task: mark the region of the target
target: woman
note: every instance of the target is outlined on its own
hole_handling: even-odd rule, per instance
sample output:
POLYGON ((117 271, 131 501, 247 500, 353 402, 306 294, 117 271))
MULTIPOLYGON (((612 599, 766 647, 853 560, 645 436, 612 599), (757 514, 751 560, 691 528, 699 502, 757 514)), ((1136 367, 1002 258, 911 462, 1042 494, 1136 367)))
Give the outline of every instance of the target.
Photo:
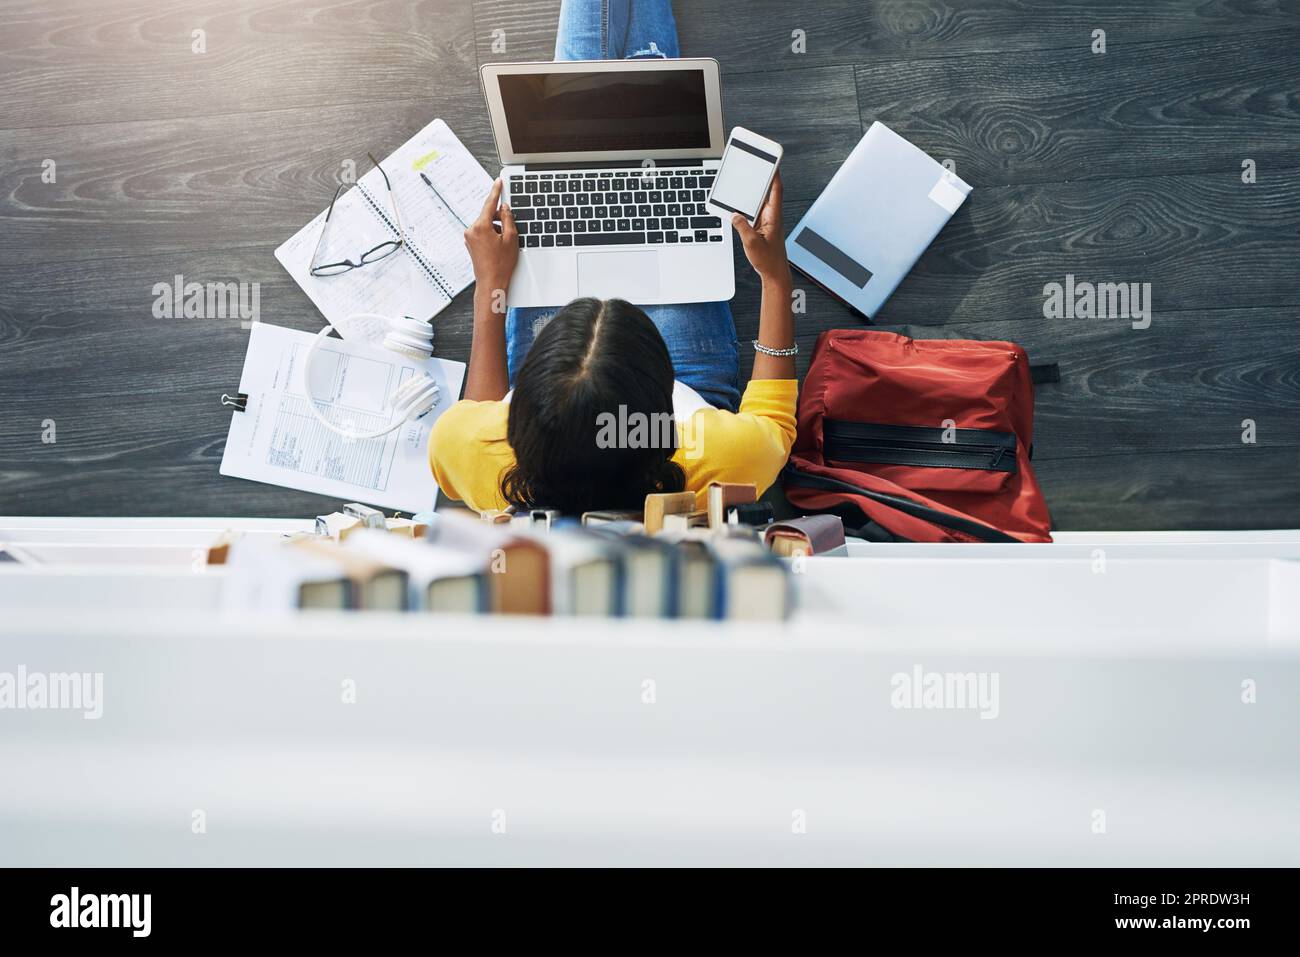
MULTIPOLYGON (((594 509, 638 509, 650 492, 695 491, 701 504, 710 481, 751 483, 766 491, 783 467, 795 437, 796 385, 791 277, 782 232, 780 175, 754 225, 735 215, 732 223, 762 284, 760 326, 751 381, 740 396, 735 328, 727 303, 637 307, 621 300, 581 299, 554 310, 499 308, 518 258, 518 236, 510 207, 500 203, 502 184, 496 181, 480 215, 464 235, 475 271, 474 328, 464 398, 440 417, 430 435, 430 463, 441 490, 477 510, 546 507, 574 515, 594 509)), ((583 59, 678 56, 676 29, 669 0, 563 0, 556 44, 556 59, 583 59)))

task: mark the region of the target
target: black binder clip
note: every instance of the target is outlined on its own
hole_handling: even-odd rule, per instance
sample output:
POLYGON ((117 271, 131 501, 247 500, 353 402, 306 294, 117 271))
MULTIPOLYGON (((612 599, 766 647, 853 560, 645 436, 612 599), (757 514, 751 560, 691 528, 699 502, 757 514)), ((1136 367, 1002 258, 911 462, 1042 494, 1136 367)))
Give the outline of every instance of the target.
POLYGON ((247 407, 248 395, 244 393, 238 393, 235 395, 223 394, 221 397, 221 405, 224 407, 230 407, 239 412, 245 412, 247 407))

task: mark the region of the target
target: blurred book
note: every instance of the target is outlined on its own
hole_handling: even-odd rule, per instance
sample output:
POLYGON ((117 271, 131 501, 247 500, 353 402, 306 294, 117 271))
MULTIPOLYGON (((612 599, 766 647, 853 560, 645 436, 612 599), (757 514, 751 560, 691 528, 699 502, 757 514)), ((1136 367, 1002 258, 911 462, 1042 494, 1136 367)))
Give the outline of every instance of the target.
POLYGON ((643 521, 645 532, 650 535, 656 535, 664 529, 666 517, 670 515, 690 515, 695 512, 695 493, 688 491, 673 493, 653 493, 646 496, 643 513, 643 521))
MULTIPOLYGON (((642 522, 614 516, 585 527, 566 517, 519 526, 495 524, 462 512, 448 511, 430 515, 425 539, 414 539, 376 527, 353 529, 340 542, 322 534, 300 533, 278 542, 236 539, 229 544, 229 572, 223 606, 247 610, 288 610, 314 608, 584 616, 780 620, 791 614, 790 568, 765 546, 763 536, 751 525, 730 524, 714 529, 686 525, 687 511, 664 516, 682 521, 655 536, 646 535, 642 522)), ((801 539, 791 530, 773 536, 773 541, 828 542, 827 535, 803 522, 801 539)))
POLYGON ((725 525, 718 529, 694 528, 676 532, 666 531, 661 537, 673 541, 678 551, 678 613, 680 617, 749 620, 784 620, 792 610, 793 600, 789 568, 765 547, 757 530, 747 526, 725 525))
POLYGON ((601 511, 587 511, 581 515, 581 524, 585 527, 592 527, 610 524, 619 524, 626 533, 628 523, 636 526, 638 532, 644 531, 644 512, 633 510, 619 510, 601 511))
POLYGON ((334 563, 338 573, 347 578, 351 583, 349 607, 357 610, 402 611, 408 608, 408 577, 406 572, 326 539, 310 538, 293 542, 285 546, 287 550, 305 552, 322 560, 334 563))
POLYGON ((372 529, 363 529, 348 537, 345 549, 406 572, 409 591, 407 608, 434 612, 474 614, 489 611, 488 557, 475 555, 459 549, 431 546, 424 542, 372 529))
POLYGON ((427 545, 459 550, 486 561, 490 608, 493 613, 543 615, 551 613, 550 557, 547 549, 536 539, 519 533, 512 525, 486 521, 468 512, 445 510, 434 513, 425 536, 427 545))
POLYGON ((554 614, 577 616, 616 616, 622 613, 623 573, 622 545, 602 536, 587 534, 575 529, 559 529, 551 531, 530 533, 548 552, 551 583, 551 606, 554 614))
POLYGON ((769 524, 764 531, 765 542, 773 553, 781 557, 847 555, 847 546, 842 519, 835 515, 810 515, 769 524))
POLYGON ((205 550, 205 564, 210 565, 223 565, 227 563, 231 546, 243 537, 243 532, 232 530, 226 530, 210 543, 205 550))
POLYGON ((228 610, 242 611, 285 612, 303 609, 348 609, 351 605, 352 580, 334 561, 299 548, 291 547, 283 543, 248 538, 233 544, 226 563, 230 570, 222 589, 222 607, 228 610))
POLYGON ((316 534, 341 542, 345 541, 351 533, 364 527, 360 520, 354 516, 347 515, 341 512, 334 512, 326 515, 320 515, 316 517, 315 524, 316 534))
POLYGON ((644 535, 642 523, 628 520, 616 520, 588 526, 587 533, 612 541, 619 550, 622 563, 622 614, 629 617, 675 617, 677 613, 678 549, 673 543, 663 539, 644 535))
POLYGON ((758 621, 780 621, 788 618, 793 609, 793 592, 789 567, 767 549, 757 537, 717 536, 708 543, 719 568, 718 579, 721 591, 719 603, 724 618, 735 620, 758 621))
POLYGON ((391 534, 411 539, 419 539, 425 537, 427 530, 427 524, 412 519, 398 518, 394 517, 385 519, 386 530, 391 534))
POLYGON ((678 560, 677 597, 679 618, 719 618, 722 614, 720 569, 705 538, 684 538, 677 541, 678 560))
POLYGON ((13 563, 30 565, 41 564, 39 559, 21 546, 10 543, 0 543, 0 563, 13 563))
MULTIPOLYGON (((364 529, 376 530, 376 525, 354 514, 338 511, 316 517, 316 534, 342 542, 355 532, 364 529)), ((379 527, 391 533, 409 538, 423 538, 427 530, 426 524, 411 519, 386 518, 379 516, 379 527)))
POLYGON ((726 524, 728 507, 753 504, 757 499, 757 490, 753 484, 711 482, 707 487, 706 494, 708 524, 710 528, 717 529, 726 524))

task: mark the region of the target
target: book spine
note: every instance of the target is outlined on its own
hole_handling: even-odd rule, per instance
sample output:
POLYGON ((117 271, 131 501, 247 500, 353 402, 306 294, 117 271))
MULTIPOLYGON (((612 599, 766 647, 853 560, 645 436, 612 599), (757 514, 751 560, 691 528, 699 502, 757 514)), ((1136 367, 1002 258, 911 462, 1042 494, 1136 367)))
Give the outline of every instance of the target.
MULTIPOLYGON (((454 298, 448 283, 435 266, 429 263, 425 256, 407 239, 403 244, 403 249, 413 258, 426 274, 430 280, 443 294, 449 302, 454 298)), ((357 186, 370 207, 375 213, 396 236, 403 238, 400 232, 385 211, 359 182, 357 186)))

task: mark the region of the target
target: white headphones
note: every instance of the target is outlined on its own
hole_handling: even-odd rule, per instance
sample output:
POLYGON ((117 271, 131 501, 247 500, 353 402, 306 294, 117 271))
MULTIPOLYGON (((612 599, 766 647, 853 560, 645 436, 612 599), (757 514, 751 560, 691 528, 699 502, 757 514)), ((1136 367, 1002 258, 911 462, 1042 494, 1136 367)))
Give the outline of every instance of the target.
MULTIPOLYGON (((390 396, 389 403, 396 418, 390 425, 365 433, 351 431, 336 425, 325 418, 310 392, 310 369, 315 354, 321 343, 335 327, 327 324, 317 335, 308 351, 303 364, 303 385, 309 408, 320 423, 328 429, 349 439, 362 440, 384 436, 428 414, 437 404, 440 390, 435 380, 427 372, 409 379, 390 396)), ((347 319, 349 324, 371 329, 386 328, 381 344, 393 352, 416 359, 428 359, 433 352, 431 323, 406 317, 390 318, 374 314, 360 314, 347 319)))

